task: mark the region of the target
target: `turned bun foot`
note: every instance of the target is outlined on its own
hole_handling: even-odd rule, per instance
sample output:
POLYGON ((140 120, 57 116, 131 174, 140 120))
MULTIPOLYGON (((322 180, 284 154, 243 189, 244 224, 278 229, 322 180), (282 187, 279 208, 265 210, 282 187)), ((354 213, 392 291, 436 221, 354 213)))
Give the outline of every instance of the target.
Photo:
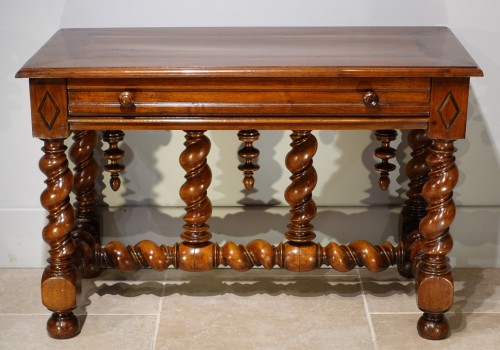
POLYGON ((426 339, 433 340, 439 340, 447 338, 450 334, 450 329, 448 321, 443 314, 436 314, 424 313, 419 320, 417 324, 417 329, 420 336, 426 339))
POLYGON ((59 313, 53 313, 51 317, 47 320, 47 330, 50 337, 57 339, 66 339, 71 338, 79 334, 80 330, 79 322, 76 316, 71 312, 63 314, 59 313))

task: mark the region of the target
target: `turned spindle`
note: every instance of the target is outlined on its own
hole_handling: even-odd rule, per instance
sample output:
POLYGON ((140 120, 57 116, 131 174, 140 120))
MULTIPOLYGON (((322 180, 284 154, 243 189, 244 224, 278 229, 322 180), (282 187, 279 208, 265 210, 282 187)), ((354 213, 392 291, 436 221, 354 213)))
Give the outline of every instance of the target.
POLYGON ((396 156, 396 150, 390 146, 390 142, 395 140, 397 136, 396 130, 376 130, 375 135, 376 139, 381 142, 381 146, 375 149, 375 157, 381 159, 381 162, 375 165, 375 170, 380 173, 379 186, 382 191, 387 191, 390 183, 389 173, 395 170, 396 166, 388 161, 396 156))
POLYGON ((110 185, 113 191, 118 191, 119 187, 120 189, 121 182, 119 174, 126 168, 118 162, 124 157, 125 153, 122 149, 119 148, 118 143, 124 140, 124 132, 120 130, 105 130, 102 134, 102 139, 109 144, 109 148, 103 152, 103 157, 109 162, 104 166, 104 170, 111 174, 110 185))
POLYGON ((209 138, 204 135, 205 131, 186 131, 184 149, 180 156, 180 164, 186 173, 185 177, 186 181, 181 187, 180 192, 180 196, 186 205, 185 207, 186 213, 184 217, 185 225, 183 226, 184 231, 181 235, 181 239, 185 242, 195 244, 199 244, 207 242, 211 238, 206 221, 210 218, 212 211, 211 203, 207 195, 207 191, 212 179, 212 175, 211 170, 207 162, 207 158, 211 145, 209 138))
POLYGON ((254 186, 255 180, 253 176, 255 171, 259 170, 260 166, 254 163, 254 161, 260 154, 259 150, 254 147, 253 143, 259 139, 260 133, 256 130, 242 130, 238 132, 238 137, 240 141, 244 143, 242 148, 238 152, 239 157, 240 157, 246 161, 244 163, 239 165, 238 169, 244 173, 244 177, 243 182, 246 190, 251 190, 254 186))

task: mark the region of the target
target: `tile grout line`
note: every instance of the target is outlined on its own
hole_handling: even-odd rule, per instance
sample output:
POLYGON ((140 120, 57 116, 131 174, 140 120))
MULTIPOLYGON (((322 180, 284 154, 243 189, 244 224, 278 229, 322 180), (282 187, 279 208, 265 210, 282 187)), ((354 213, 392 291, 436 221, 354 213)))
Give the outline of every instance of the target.
POLYGON ((364 288, 362 279, 358 269, 357 269, 359 281, 360 281, 360 286, 362 294, 362 297, 365 314, 370 330, 371 334, 371 338, 374 349, 375 350, 379 350, 379 348, 375 332, 369 311, 364 288))
POLYGON ((155 330, 152 341, 151 346, 151 350, 154 350, 156 347, 156 343, 159 330, 160 326, 161 317, 161 313, 163 302, 164 297, 161 297, 159 302, 158 305, 158 310, 156 324, 155 330))
POLYGON ((155 350, 156 348, 156 343, 160 326, 161 316, 163 305, 163 301, 165 297, 165 293, 167 286, 167 272, 165 271, 163 276, 163 280, 162 295, 158 304, 158 310, 156 324, 155 330, 152 341, 151 346, 151 350, 155 350))

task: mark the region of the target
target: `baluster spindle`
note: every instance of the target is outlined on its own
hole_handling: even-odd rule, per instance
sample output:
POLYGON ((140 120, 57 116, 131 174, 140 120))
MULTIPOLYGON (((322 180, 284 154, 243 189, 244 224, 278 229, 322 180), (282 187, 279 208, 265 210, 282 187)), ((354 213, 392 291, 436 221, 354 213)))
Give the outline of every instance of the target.
POLYGON ((125 168, 123 165, 119 164, 119 161, 124 157, 125 153, 122 149, 119 148, 118 143, 123 141, 125 135, 123 131, 119 130, 107 130, 103 132, 102 140, 109 144, 109 148, 103 152, 103 156, 109 162, 104 166, 104 170, 111 174, 110 185, 113 191, 118 191, 119 187, 120 189, 121 181, 119 175, 125 168))
POLYGON ((254 142, 258 140, 261 134, 256 130, 242 130, 238 132, 239 140, 244 143, 243 147, 238 151, 238 155, 246 161, 244 163, 239 165, 238 169, 244 173, 244 178, 243 182, 246 190, 251 190, 254 186, 255 180, 253 176, 255 171, 259 170, 260 166, 254 163, 254 159, 258 157, 261 152, 253 146, 254 142))
POLYGON ((396 166, 388 161, 396 156, 396 150, 390 146, 390 142, 395 140, 397 136, 396 130, 377 130, 375 133, 376 139, 382 143, 381 146, 375 149, 375 156, 381 160, 381 162, 375 165, 375 170, 380 173, 379 186, 382 191, 387 191, 390 183, 389 173, 395 170, 396 166))

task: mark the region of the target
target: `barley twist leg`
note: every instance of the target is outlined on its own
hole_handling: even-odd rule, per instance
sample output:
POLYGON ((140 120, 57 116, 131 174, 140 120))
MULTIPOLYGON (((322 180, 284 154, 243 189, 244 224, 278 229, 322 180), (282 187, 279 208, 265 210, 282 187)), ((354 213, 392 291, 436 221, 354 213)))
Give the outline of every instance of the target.
POLYGON ((63 139, 54 139, 50 140, 44 140, 43 155, 39 163, 40 170, 46 175, 46 188, 41 195, 41 204, 49 213, 47 217, 48 221, 42 232, 43 239, 50 246, 48 264, 43 273, 41 287, 42 303, 53 312, 47 323, 47 331, 51 337, 61 339, 70 338, 78 334, 80 329, 78 320, 72 312, 77 306, 77 296, 79 292, 80 279, 72 255, 77 248, 71 234, 75 220, 74 212, 69 199, 73 184, 73 176, 68 167, 68 161, 65 154, 66 147, 63 139))
POLYGON ((73 192, 76 198, 76 202, 74 206, 76 211, 76 221, 75 226, 72 232, 78 247, 77 252, 77 260, 81 262, 84 277, 93 277, 97 275, 100 270, 95 252, 95 248, 100 242, 100 221, 96 210, 97 192, 95 188, 95 182, 98 175, 98 166, 94 156, 94 150, 97 145, 97 131, 78 131, 73 134, 73 143, 68 154, 71 160, 75 164, 74 171, 74 183, 73 192))
POLYGON ((206 222, 211 216, 212 210, 211 203, 207 195, 207 190, 211 182, 212 175, 211 170, 207 163, 207 157, 210 150, 210 140, 204 135, 204 131, 188 131, 186 134, 185 148, 180 157, 180 163, 182 167, 186 172, 185 181, 180 190, 180 196, 186 204, 184 220, 186 223, 184 226, 184 233, 180 236, 185 242, 194 243, 200 243, 207 242, 211 237, 206 222))
MULTIPOLYGON (((409 189, 406 194, 408 198, 402 211, 400 219, 399 240, 405 244, 407 250, 416 239, 420 240, 419 224, 421 220, 427 213, 426 209, 427 203, 422 194, 423 187, 429 178, 429 167, 426 160, 429 153, 429 148, 431 141, 427 135, 427 130, 412 130, 408 135, 408 143, 412 150, 411 158, 406 167, 406 173, 409 180, 409 189)), ((405 263, 398 267, 400 274, 406 277, 413 277, 412 264, 413 260, 419 252, 419 247, 412 246, 417 249, 407 252, 408 259, 405 263)))
POLYGON ((453 154, 455 151, 454 140, 435 140, 430 147, 430 154, 427 159, 428 165, 430 166, 429 179, 423 187, 423 195, 428 204, 427 215, 420 221, 420 232, 423 237, 423 256, 417 267, 416 282, 418 307, 424 312, 418 323, 417 327, 420 335, 425 338, 434 340, 446 338, 450 332, 449 323, 443 314, 450 309, 453 303, 454 289, 452 272, 447 255, 452 248, 452 239, 449 230, 455 216, 456 209, 454 204, 452 191, 458 180, 458 172, 453 154))
POLYGON ((294 131, 291 135, 292 142, 291 149, 286 158, 286 165, 291 174, 291 183, 285 191, 285 199, 291 207, 290 211, 291 215, 288 231, 285 236, 289 241, 299 243, 309 242, 313 240, 315 236, 311 222, 316 215, 317 209, 314 201, 312 198, 312 192, 316 185, 317 181, 317 175, 313 165, 313 157, 317 150, 317 139, 307 130, 305 131, 294 131))

